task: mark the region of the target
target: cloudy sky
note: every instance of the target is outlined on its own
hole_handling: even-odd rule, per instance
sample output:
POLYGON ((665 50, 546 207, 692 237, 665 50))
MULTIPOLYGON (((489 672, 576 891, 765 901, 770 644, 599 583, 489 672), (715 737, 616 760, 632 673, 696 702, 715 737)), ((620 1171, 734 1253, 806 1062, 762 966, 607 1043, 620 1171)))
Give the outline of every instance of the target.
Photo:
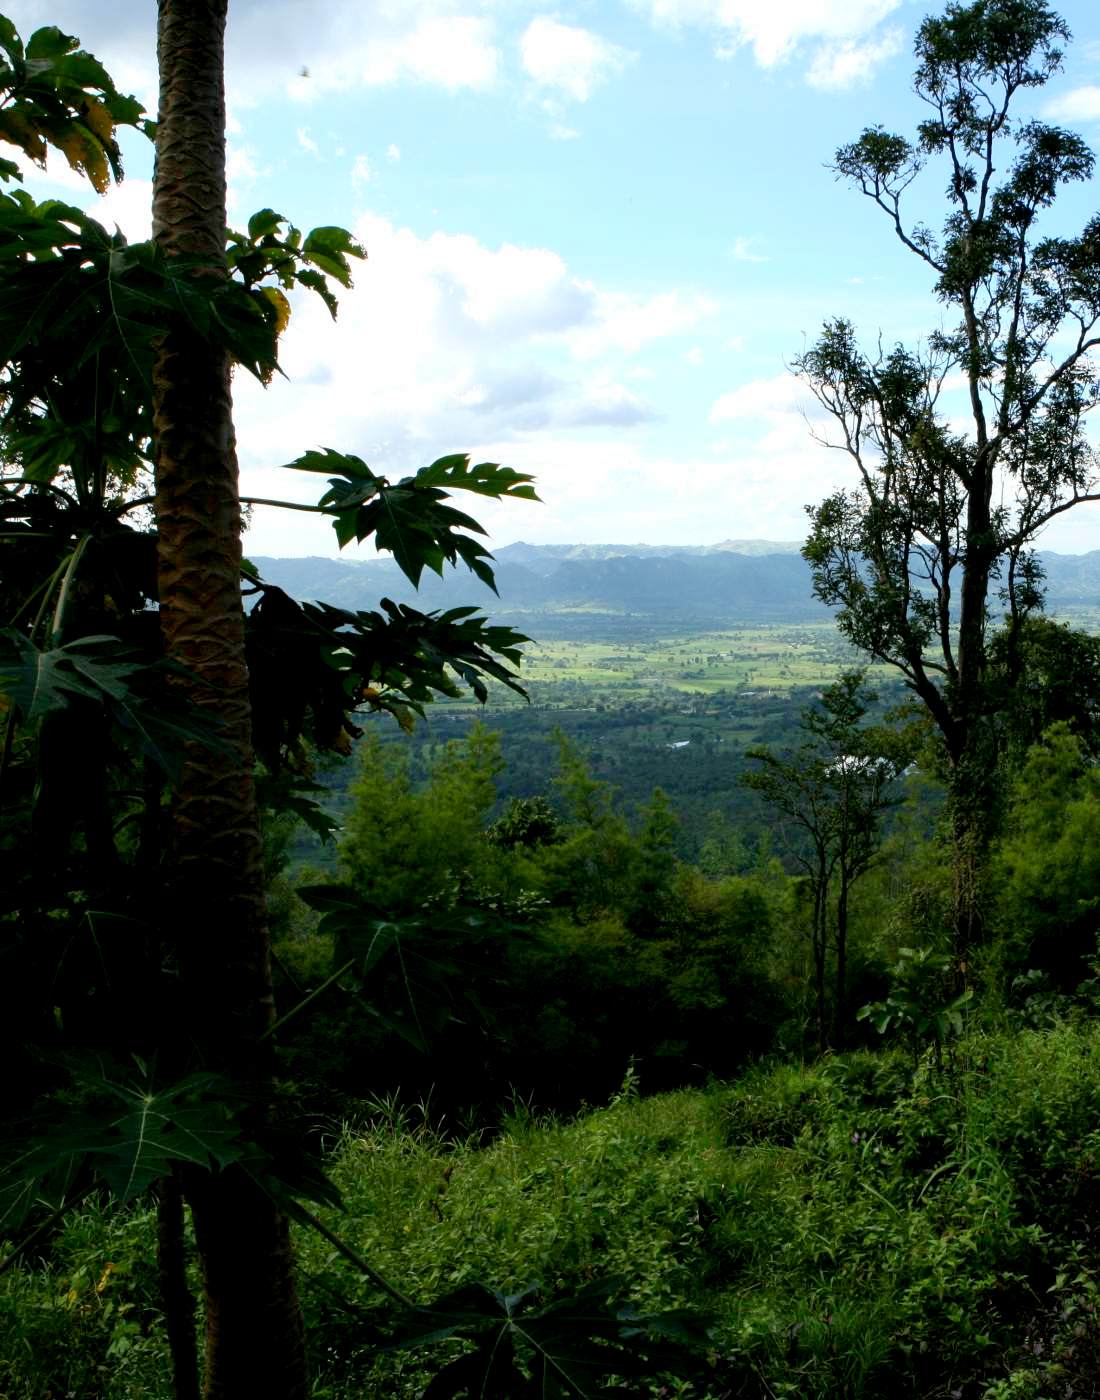
MULTIPOLYGON (((240 376, 235 390, 244 493, 308 497, 317 480, 276 469, 304 449, 324 445, 359 453, 378 471, 400 476, 446 452, 463 451, 535 472, 544 504, 477 505, 493 541, 708 543, 731 537, 801 538, 805 504, 852 480, 843 457, 814 444, 812 404, 786 367, 830 315, 850 317, 868 339, 915 341, 940 323, 925 271, 896 243, 870 203, 836 181, 827 166, 836 148, 874 122, 909 132, 919 113, 910 86, 913 35, 930 6, 916 0, 462 0, 230 0, 228 79, 231 223, 269 205, 302 225, 350 226, 369 251, 334 328, 320 305, 296 302, 282 361, 290 380, 264 391, 240 376)), ((105 62, 119 83, 155 108, 154 1, 12 0, 4 7, 24 34, 42 23, 58 23, 105 62)), ((1075 34, 1062 75, 1030 100, 1030 110, 1075 126, 1100 147, 1100 5, 1070 0, 1059 7, 1075 34)), ((245 548, 256 554, 336 554, 330 526, 298 513, 257 511, 245 548)), ((148 236, 150 154, 137 139, 127 146, 128 178, 98 209, 133 237, 148 236)), ((1084 507, 1050 529, 1042 545, 1072 552, 1100 547, 1100 507, 1084 507)), ((1100 205, 1097 180, 1061 201, 1051 230, 1074 232, 1100 205)), ((34 187, 76 198, 76 184, 62 171, 34 187)))

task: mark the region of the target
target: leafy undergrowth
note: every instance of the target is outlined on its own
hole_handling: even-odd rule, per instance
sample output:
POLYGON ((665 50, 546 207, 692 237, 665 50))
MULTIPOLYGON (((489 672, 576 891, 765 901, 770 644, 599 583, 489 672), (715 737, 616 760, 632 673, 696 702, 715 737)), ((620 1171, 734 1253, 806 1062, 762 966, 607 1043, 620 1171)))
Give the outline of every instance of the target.
MULTIPOLYGON (((347 1207, 325 1222, 404 1293, 423 1305, 481 1282, 512 1296, 537 1283, 542 1307, 618 1276, 621 1301, 643 1314, 690 1307, 710 1316, 702 1377, 622 1381, 618 1394, 695 1397, 868 1397, 974 1400, 1079 1400, 1100 1394, 1100 1273, 1093 1221, 1100 1217, 1100 1035, 1089 1025, 1066 1024, 1009 1036, 970 1036, 942 1074, 887 1054, 838 1056, 813 1067, 757 1069, 733 1085, 640 1099, 630 1088, 609 1106, 561 1124, 515 1115, 491 1142, 455 1141, 391 1108, 337 1144, 331 1165, 347 1207)), ((166 1396, 165 1370, 152 1290, 148 1217, 88 1211, 71 1219, 38 1267, 12 1270, 0 1280, 0 1395, 166 1396)), ((410 1400, 472 1344, 453 1334, 415 1350, 390 1349, 401 1311, 320 1236, 302 1231, 299 1241, 317 1396, 337 1400, 372 1394, 410 1400)))
MULTIPOLYGON (((48 1257, 7 1270, 0 1278, 0 1396, 7 1400, 92 1400, 145 1400, 170 1395, 165 1340, 159 1312, 155 1262, 155 1222, 150 1208, 104 1208, 93 1204, 71 1214, 49 1244, 48 1257)), ((0 1256, 5 1256, 9 1242, 0 1240, 0 1256)))

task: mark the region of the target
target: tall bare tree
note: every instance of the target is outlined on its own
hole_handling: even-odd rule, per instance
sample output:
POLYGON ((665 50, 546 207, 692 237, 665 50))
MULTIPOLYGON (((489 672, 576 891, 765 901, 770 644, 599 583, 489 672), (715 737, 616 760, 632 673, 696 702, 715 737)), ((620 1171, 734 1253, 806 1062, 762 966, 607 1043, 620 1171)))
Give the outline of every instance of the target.
POLYGON ((996 799, 997 734, 988 682, 989 639, 998 600, 1005 611, 1009 664, 1019 664, 1018 640, 1028 616, 1041 606, 1041 570, 1030 548, 1044 526, 1080 501, 1100 499, 1097 455, 1086 434, 1086 416, 1100 400, 1100 216, 1074 238, 1040 235, 1041 220, 1065 185, 1090 178, 1095 157, 1078 135, 1053 125, 1012 115, 1019 94, 1042 85, 1060 68, 1067 27, 1041 0, 975 0, 924 20, 917 35, 915 90, 927 113, 913 140, 873 127, 836 153, 835 170, 878 206, 906 250, 926 266, 947 321, 920 347, 863 352, 850 322, 834 319, 796 366, 840 429, 835 444, 854 459, 858 484, 811 509, 812 532, 804 549, 820 598, 839 607, 839 627, 864 652, 897 668, 938 726, 947 760, 956 890, 955 939, 960 960, 981 931, 982 877, 996 799), (911 188, 929 163, 943 170, 948 208, 940 235, 908 216, 911 188), (961 432, 945 395, 959 377, 969 424, 961 432))

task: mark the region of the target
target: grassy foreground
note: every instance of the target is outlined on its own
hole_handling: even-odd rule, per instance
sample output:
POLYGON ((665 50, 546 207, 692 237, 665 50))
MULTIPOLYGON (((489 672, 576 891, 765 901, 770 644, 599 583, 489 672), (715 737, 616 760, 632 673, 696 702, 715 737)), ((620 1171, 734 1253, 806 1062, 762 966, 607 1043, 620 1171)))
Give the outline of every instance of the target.
MULTIPOLYGON (((1100 1264, 1094 1222, 1100 1218, 1100 1032, 1084 1022, 967 1038, 941 1073, 891 1054, 838 1056, 811 1067, 757 1069, 734 1084, 640 1099, 630 1082, 615 1102, 563 1124, 514 1115, 491 1141, 454 1141, 394 1110, 380 1112, 367 1130, 345 1133, 330 1162, 348 1209, 325 1222, 403 1292, 423 1303, 474 1279, 511 1292, 537 1280, 549 1297, 610 1274, 622 1276, 624 1295, 645 1311, 687 1306, 709 1313, 712 1329, 704 1383, 665 1377, 616 1393, 699 1397, 955 1397, 959 1400, 1078 1400, 1100 1394, 1100 1264)), ((0 1395, 7 1397, 167 1397, 170 1387, 156 1305, 151 1215, 96 1208, 72 1216, 45 1256, 0 1278, 0 1395)), ((447 1339, 424 1351, 379 1350, 399 1310, 321 1237, 303 1231, 298 1241, 318 1397, 414 1397, 462 1343, 447 1339)))

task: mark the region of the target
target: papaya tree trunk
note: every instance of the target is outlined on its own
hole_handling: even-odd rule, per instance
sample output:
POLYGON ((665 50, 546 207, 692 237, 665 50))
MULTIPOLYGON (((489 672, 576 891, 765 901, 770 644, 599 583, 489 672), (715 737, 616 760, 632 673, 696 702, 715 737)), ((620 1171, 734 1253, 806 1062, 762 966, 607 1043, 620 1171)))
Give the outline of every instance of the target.
MULTIPOLYGON (((273 1016, 259 827, 254 784, 240 580, 240 512, 227 354, 187 329, 175 325, 163 336, 154 371, 154 418, 160 614, 167 656, 187 669, 188 698, 217 722, 218 748, 192 744, 186 751, 172 818, 172 878, 166 896, 166 917, 178 961, 189 1039, 204 1065, 261 1087, 268 1071, 260 1038, 273 1016)), ((206 1331, 205 1395, 211 1400, 259 1396, 269 1400, 297 1400, 306 1393, 303 1334, 286 1219, 247 1175, 231 1170, 216 1175, 198 1174, 188 1188, 204 1280, 206 1331)), ((224 32, 228 0, 159 0, 158 57, 161 84, 153 215, 154 236, 168 259, 186 259, 194 278, 225 278, 224 32)))
POLYGON ((194 1301, 187 1280, 184 1203, 178 1176, 170 1175, 163 1179, 157 1192, 157 1261, 161 1300, 172 1365, 172 1400, 200 1400, 200 1382, 195 1343, 194 1301))

